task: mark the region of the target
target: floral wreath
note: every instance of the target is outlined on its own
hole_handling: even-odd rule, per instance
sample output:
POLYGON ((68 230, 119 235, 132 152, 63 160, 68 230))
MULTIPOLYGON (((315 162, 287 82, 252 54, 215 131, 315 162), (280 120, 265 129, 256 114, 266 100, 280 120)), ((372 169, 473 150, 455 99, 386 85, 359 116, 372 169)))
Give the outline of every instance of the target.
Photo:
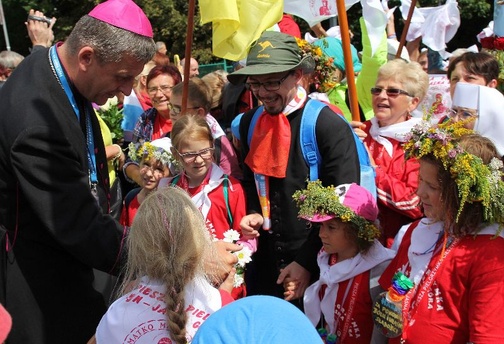
POLYGON ((161 161, 161 163, 167 166, 172 165, 177 166, 178 162, 171 153, 167 151, 160 147, 157 147, 153 145, 148 141, 144 142, 139 142, 135 143, 131 142, 128 146, 128 155, 130 159, 138 163, 140 163, 143 159, 150 160, 153 158, 156 160, 161 161))
POLYGON ((343 222, 349 222, 355 225, 358 229, 357 237, 365 241, 372 242, 382 234, 373 223, 358 215, 349 208, 341 203, 336 192, 336 188, 332 185, 328 187, 323 187, 320 180, 308 182, 307 189, 301 190, 297 190, 292 197, 296 202, 299 209, 298 217, 303 218, 308 217, 312 217, 316 214, 321 215, 333 215, 338 218, 343 222))
POLYGON ((457 186, 460 204, 455 220, 456 224, 466 203, 481 202, 484 209, 484 221, 491 223, 504 223, 504 186, 502 169, 504 165, 500 159, 493 158, 490 164, 486 165, 481 158, 465 151, 459 146, 458 141, 464 135, 475 133, 474 131, 463 127, 469 120, 456 122, 450 121, 434 126, 425 120, 412 128, 411 132, 406 135, 406 142, 403 146, 407 158, 414 158, 418 159, 430 154, 441 161, 445 170, 449 171, 457 186))
MULTIPOLYGON (((311 44, 307 41, 296 37, 296 41, 300 50, 301 58, 311 56, 315 62, 315 68, 312 75, 317 86, 317 91, 323 93, 327 92, 336 86, 338 82, 332 81, 333 73, 338 69, 333 65, 334 59, 323 53, 321 48, 311 44)), ((328 45, 324 40, 323 44, 328 45)))

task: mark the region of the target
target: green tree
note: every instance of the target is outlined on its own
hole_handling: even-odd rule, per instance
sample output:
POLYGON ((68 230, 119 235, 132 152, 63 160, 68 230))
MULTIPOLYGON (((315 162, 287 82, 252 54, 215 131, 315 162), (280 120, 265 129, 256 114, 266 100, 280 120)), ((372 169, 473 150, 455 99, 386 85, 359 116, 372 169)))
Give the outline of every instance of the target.
MULTIPOLYGON (((30 42, 24 24, 29 8, 40 9, 50 17, 55 16, 58 20, 54 28, 56 40, 64 40, 77 20, 92 9, 94 5, 103 1, 94 0, 2 0, 12 50, 16 51, 24 55, 29 53, 30 42)), ((188 0, 134 0, 142 7, 152 23, 154 30, 154 39, 167 42, 170 57, 177 53, 182 59, 185 53, 187 24, 188 0)), ((449 52, 458 47, 466 47, 476 43, 475 35, 483 29, 493 17, 493 0, 458 0, 462 23, 456 35, 448 45, 449 52)), ((214 57, 211 52, 212 29, 210 24, 200 25, 199 9, 196 5, 193 36, 192 55, 203 64, 222 61, 221 59, 214 57)), ((347 13, 350 28, 355 35, 352 41, 359 50, 360 47, 360 31, 358 19, 362 12, 360 5, 356 4, 347 13)), ((446 3, 444 0, 418 0, 419 7, 435 6, 446 3)), ((402 33, 403 21, 399 15, 396 15, 397 33, 402 33)), ((309 30, 308 26, 302 19, 296 18, 303 33, 309 30)), ((6 46, 3 35, 0 37, 0 50, 4 50, 6 46)), ((398 0, 392 0, 388 3, 390 7, 401 4, 398 0)))

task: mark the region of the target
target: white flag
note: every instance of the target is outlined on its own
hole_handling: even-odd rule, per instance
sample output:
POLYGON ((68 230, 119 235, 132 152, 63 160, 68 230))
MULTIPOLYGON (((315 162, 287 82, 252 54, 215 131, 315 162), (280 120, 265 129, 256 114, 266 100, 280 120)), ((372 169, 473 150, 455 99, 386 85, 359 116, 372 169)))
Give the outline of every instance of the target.
MULTIPOLYGON (((284 0, 284 12, 295 15, 305 20, 311 27, 320 22, 326 19, 337 16, 337 12, 336 1, 332 0, 284 0)), ((372 51, 373 55, 380 42, 387 23, 387 19, 380 0, 345 0, 345 7, 347 12, 350 7, 360 1, 363 9, 363 15, 371 43, 372 51)))

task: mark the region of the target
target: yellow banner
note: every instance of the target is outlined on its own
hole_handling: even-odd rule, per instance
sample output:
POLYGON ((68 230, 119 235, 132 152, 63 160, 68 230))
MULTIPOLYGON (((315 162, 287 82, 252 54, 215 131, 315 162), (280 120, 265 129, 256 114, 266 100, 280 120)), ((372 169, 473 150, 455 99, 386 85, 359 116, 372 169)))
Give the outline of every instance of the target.
POLYGON ((245 58, 251 44, 258 39, 261 33, 281 20, 283 13, 283 0, 200 0, 199 3, 202 24, 212 22, 213 28, 212 47, 214 55, 223 58, 235 61, 245 58))

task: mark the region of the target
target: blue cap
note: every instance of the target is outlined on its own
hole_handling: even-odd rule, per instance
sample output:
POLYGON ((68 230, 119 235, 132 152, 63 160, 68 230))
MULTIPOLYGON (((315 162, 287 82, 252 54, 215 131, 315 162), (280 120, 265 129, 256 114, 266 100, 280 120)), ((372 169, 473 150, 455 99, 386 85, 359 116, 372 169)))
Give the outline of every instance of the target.
POLYGON ((244 113, 240 113, 234 118, 231 124, 231 131, 234 137, 240 140, 240 133, 239 129, 242 116, 243 118, 244 113))
POLYGON ((321 338, 309 319, 300 310, 290 303, 282 299, 270 296, 257 295, 243 298, 233 302, 214 313, 201 325, 191 343, 196 344, 225 344, 229 343, 238 344, 294 344, 321 343, 321 338))
MULTIPOLYGON (((333 65, 342 71, 345 71, 344 53, 341 40, 333 37, 324 37, 313 42, 313 44, 321 48, 322 52, 326 55, 334 59, 333 65)), ((356 48, 352 45, 350 45, 351 49, 353 66, 354 72, 360 72, 362 68, 362 65, 359 59, 358 54, 356 48)))

